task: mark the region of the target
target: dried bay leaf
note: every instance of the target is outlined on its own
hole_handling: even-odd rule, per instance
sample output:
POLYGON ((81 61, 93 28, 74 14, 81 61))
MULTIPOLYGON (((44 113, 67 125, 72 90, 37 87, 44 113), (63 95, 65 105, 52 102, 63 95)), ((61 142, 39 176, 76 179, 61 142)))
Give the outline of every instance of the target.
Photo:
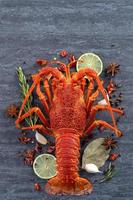
POLYGON ((112 150, 108 149, 110 150, 106 150, 103 144, 104 140, 104 138, 99 138, 92 141, 92 142, 88 144, 84 151, 82 159, 82 168, 85 168, 85 165, 91 163, 95 164, 98 168, 102 167, 105 163, 106 160, 108 159, 110 151, 112 150))

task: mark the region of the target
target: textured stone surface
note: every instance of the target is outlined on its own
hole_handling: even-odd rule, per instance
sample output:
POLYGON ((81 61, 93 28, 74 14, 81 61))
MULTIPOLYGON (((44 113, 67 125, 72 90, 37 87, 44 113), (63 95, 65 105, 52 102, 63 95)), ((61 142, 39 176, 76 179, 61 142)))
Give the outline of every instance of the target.
POLYGON ((33 200, 37 199, 41 200, 48 199, 53 200, 63 199, 72 200, 70 199, 93 200, 133 200, 133 158, 132 154, 133 150, 133 138, 132 134, 133 128, 132 118, 133 110, 132 104, 133 94, 132 90, 133 78, 133 1, 131 0, 80 0, 64 0, 60 1, 52 0, 0 0, 0 200, 33 200), (101 184, 95 184, 92 196, 72 197, 52 197, 43 192, 39 193, 33 191, 33 183, 38 180, 34 175, 31 169, 23 165, 21 159, 17 158, 16 153, 26 148, 24 145, 20 145, 17 141, 17 136, 19 132, 14 125, 14 121, 4 117, 4 110, 8 104, 19 101, 19 92, 15 70, 18 65, 22 65, 26 73, 37 71, 33 66, 36 59, 40 57, 52 58, 57 56, 57 53, 64 48, 78 55, 81 53, 89 51, 99 54, 105 65, 111 61, 118 61, 121 65, 121 72, 117 77, 117 81, 123 83, 124 100, 123 105, 126 109, 126 117, 120 123, 119 127, 125 133, 123 138, 119 140, 122 157, 116 163, 118 174, 110 182, 101 184), (25 60, 26 64, 22 64, 25 60))

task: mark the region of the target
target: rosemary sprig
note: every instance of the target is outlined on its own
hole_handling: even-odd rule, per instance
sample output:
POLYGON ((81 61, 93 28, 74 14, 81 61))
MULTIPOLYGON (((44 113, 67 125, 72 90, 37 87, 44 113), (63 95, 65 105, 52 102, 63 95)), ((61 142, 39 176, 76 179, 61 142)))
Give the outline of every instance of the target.
POLYGON ((113 166, 111 162, 110 161, 108 168, 104 173, 104 175, 103 179, 100 180, 100 183, 102 183, 111 179, 112 179, 112 178, 116 173, 114 164, 113 166))
MULTIPOLYGON (((22 69, 20 65, 17 69, 17 74, 19 81, 19 83, 21 91, 21 101, 22 103, 30 87, 26 80, 26 78, 22 69)), ((25 118, 25 120, 29 126, 31 126, 35 124, 36 124, 36 123, 38 119, 38 117, 35 113, 34 115, 29 117, 30 118, 25 118)), ((24 108, 24 112, 26 113, 32 106, 32 102, 33 98, 32 95, 30 95, 28 100, 24 108)))

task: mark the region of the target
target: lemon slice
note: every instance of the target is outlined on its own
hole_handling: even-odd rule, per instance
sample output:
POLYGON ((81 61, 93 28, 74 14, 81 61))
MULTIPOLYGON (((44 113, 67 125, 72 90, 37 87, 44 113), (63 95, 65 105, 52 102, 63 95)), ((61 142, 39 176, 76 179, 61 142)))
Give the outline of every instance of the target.
POLYGON ((57 173, 56 168, 56 159, 53 155, 49 154, 42 154, 37 157, 36 158, 34 161, 33 165, 33 169, 36 175, 41 178, 44 179, 49 179, 55 176, 56 176, 57 173))
POLYGON ((100 75, 103 69, 103 64, 100 58, 96 54, 92 53, 86 53, 82 55, 81 55, 77 61, 76 67, 77 71, 80 69, 84 68, 88 68, 87 67, 92 69, 96 71, 98 74, 99 75, 100 75))

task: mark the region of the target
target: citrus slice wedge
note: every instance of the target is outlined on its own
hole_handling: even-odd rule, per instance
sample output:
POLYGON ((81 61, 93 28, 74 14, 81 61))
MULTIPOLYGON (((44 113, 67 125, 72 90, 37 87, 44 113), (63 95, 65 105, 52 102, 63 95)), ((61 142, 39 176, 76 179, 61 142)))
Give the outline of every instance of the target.
POLYGON ((100 75, 103 69, 103 64, 100 58, 96 54, 92 53, 86 53, 82 55, 81 55, 77 61, 76 68, 78 72, 80 70, 78 69, 86 68, 90 68, 94 70, 99 74, 97 75, 100 75))
POLYGON ((33 169, 36 175, 41 178, 44 179, 49 179, 55 176, 56 176, 57 173, 56 168, 56 159, 53 155, 49 154, 42 154, 37 157, 36 158, 34 161, 33 165, 33 169))

